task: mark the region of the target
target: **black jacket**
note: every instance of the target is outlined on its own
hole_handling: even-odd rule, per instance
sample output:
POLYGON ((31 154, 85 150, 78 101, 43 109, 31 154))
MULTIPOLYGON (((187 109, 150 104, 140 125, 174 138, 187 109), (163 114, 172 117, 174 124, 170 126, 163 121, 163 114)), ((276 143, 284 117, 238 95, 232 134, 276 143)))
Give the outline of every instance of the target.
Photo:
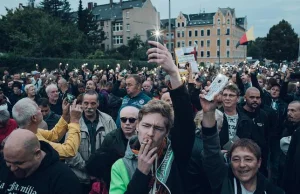
POLYGON ((113 94, 116 96, 123 98, 124 97, 127 95, 126 89, 121 89, 119 88, 120 86, 121 81, 119 81, 117 80, 114 84, 113 86, 112 93, 113 94))
MULTIPOLYGON (((174 156, 174 160, 171 167, 170 173, 167 179, 166 184, 172 193, 173 194, 181 194, 186 193, 187 187, 186 181, 188 181, 186 178, 186 174, 189 161, 192 153, 192 149, 194 144, 195 134, 195 125, 193 119, 193 113, 190 98, 186 87, 183 85, 178 88, 170 91, 170 95, 173 103, 174 112, 175 116, 174 122, 174 126, 170 132, 171 134, 171 145, 174 156)), ((145 175, 136 169, 134 173, 132 178, 127 186, 126 194, 145 193, 149 193, 149 189, 148 184, 151 178, 151 175, 145 175)))
POLYGON ((299 194, 300 176, 300 129, 297 129, 293 134, 287 154, 286 158, 284 174, 283 183, 283 187, 286 192, 286 194, 299 194))
MULTIPOLYGON (((203 144, 204 148, 203 155, 203 162, 204 168, 209 180, 211 186, 214 193, 219 194, 235 194, 234 182, 236 179, 237 183, 237 194, 241 194, 239 181, 235 178, 231 168, 225 164, 222 154, 220 152, 221 149, 220 144, 220 140, 218 137, 216 125, 212 128, 202 128, 203 138, 203 144)), ((257 185, 256 190, 253 194, 285 194, 281 189, 274 185, 270 182, 262 175, 258 171, 257 176, 257 185)))
POLYGON ((124 135, 122 130, 120 129, 116 129, 107 134, 102 143, 101 148, 96 151, 89 159, 86 165, 86 169, 88 174, 103 180, 109 187, 111 177, 110 179, 111 168, 114 163, 114 162, 123 157, 124 157, 128 141, 124 135))
POLYGON ((61 116, 58 115, 51 111, 47 117, 44 117, 44 121, 47 123, 48 127, 49 130, 53 129, 56 124, 57 124, 61 116))
MULTIPOLYGON (((261 137, 257 137, 260 135, 256 132, 258 131, 254 129, 253 121, 249 119, 249 117, 243 113, 238 109, 237 108, 238 118, 236 130, 236 135, 240 138, 247 138, 251 139, 255 141, 259 139, 261 139, 261 137)), ((219 132, 221 147, 223 147, 229 140, 228 122, 225 114, 224 113, 223 120, 223 124, 220 132, 219 132)), ((225 111, 220 110, 223 112, 225 111)))
POLYGON ((66 165, 59 161, 59 157, 57 152, 46 142, 40 141, 41 148, 46 154, 40 165, 36 171, 28 177, 23 179, 17 179, 6 165, 4 161, 1 161, 0 170, 0 181, 1 185, 0 189, 0 193, 16 193, 21 194, 25 193, 48 194, 81 194, 81 189, 79 181, 75 174, 69 169, 66 165), (16 186, 12 187, 13 183, 16 186))
POLYGON ((194 107, 199 111, 203 110, 202 109, 200 102, 200 100, 199 96, 201 91, 200 90, 202 89, 198 88, 200 89, 196 89, 193 83, 189 83, 188 85, 189 93, 191 97, 191 101, 194 107))

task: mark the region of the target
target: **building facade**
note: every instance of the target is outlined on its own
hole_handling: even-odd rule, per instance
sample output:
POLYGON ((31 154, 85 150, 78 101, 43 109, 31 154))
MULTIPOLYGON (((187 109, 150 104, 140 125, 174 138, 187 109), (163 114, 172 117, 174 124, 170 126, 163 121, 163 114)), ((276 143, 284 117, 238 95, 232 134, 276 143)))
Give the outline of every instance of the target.
POLYGON ((169 50, 172 54, 174 57, 175 40, 175 34, 176 28, 175 24, 176 22, 176 18, 171 18, 171 35, 170 48, 169 45, 169 38, 170 40, 169 33, 169 19, 162 19, 161 22, 160 31, 163 37, 164 43, 169 50))
POLYGON ((247 51, 247 46, 240 46, 236 49, 236 45, 241 37, 246 32, 247 26, 247 17, 237 18, 235 14, 235 9, 227 8, 220 8, 214 13, 184 14, 180 13, 175 21, 175 39, 174 44, 176 48, 193 46, 197 44, 197 60, 198 62, 223 64, 228 63, 232 64, 241 62, 245 60, 247 51))
POLYGON ((151 0, 133 0, 127 1, 119 0, 119 2, 114 2, 113 0, 109 0, 109 4, 96 5, 92 3, 88 3, 88 7, 92 12, 96 21, 106 34, 107 39, 102 43, 101 47, 106 50, 118 47, 122 45, 127 45, 128 40, 132 39, 135 35, 140 35, 142 41, 146 42, 147 38, 146 30, 159 28, 160 24, 160 14, 152 4, 151 0))

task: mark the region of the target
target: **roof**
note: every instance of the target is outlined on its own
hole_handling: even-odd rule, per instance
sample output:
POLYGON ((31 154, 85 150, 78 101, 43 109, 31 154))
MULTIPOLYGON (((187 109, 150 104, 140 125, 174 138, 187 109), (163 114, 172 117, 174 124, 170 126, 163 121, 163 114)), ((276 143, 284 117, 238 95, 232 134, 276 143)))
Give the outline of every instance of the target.
MULTIPOLYGON (((163 28, 167 28, 169 24, 169 19, 162 19, 161 22, 161 27, 163 28)), ((174 28, 176 24, 175 25, 176 21, 176 18, 171 18, 171 27, 174 28)))
POLYGON ((107 4, 99 5, 93 8, 92 11, 93 15, 95 15, 96 20, 109 20, 113 18, 116 20, 122 20, 123 18, 122 13, 124 9, 130 9, 136 7, 142 7, 144 4, 144 0, 133 0, 129 1, 123 1, 121 5, 120 2, 116 3, 117 2, 112 3, 112 7, 109 2, 109 4, 107 4))
POLYGON ((244 26, 245 22, 245 17, 241 17, 243 18, 236 18, 236 24, 240 26, 244 26))
POLYGON ((223 15, 225 16, 227 13, 227 11, 230 11, 231 15, 234 15, 235 11, 236 10, 231 8, 227 7, 229 8, 219 8, 223 15))
POLYGON ((189 17, 188 26, 201 25, 213 24, 213 18, 215 14, 216 13, 200 13, 198 14, 190 14, 189 17))

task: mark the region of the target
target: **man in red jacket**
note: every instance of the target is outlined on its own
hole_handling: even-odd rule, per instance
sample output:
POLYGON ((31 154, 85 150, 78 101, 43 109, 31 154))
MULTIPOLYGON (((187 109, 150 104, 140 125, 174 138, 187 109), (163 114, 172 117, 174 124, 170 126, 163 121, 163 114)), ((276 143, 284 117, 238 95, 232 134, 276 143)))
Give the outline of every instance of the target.
POLYGON ((15 120, 11 119, 10 118, 10 114, 8 110, 0 110, 0 145, 4 139, 15 129, 17 128, 17 124, 15 120))

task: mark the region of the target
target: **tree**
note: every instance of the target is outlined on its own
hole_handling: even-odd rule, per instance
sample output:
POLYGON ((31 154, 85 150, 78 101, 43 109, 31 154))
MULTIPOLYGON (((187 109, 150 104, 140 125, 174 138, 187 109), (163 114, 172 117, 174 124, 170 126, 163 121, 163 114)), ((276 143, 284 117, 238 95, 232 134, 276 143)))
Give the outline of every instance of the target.
POLYGON ((265 58, 264 47, 266 42, 266 38, 264 37, 265 38, 258 37, 255 41, 250 43, 247 48, 247 56, 254 57, 252 58, 257 59, 261 60, 265 58))
POLYGON ((93 50, 100 49, 101 47, 101 43, 107 38, 105 35, 105 33, 102 28, 99 28, 99 26, 97 22, 94 18, 94 16, 92 12, 88 9, 83 9, 82 5, 82 1, 81 0, 79 1, 78 16, 77 23, 78 29, 84 33, 87 37, 88 41, 90 45, 93 50))
POLYGON ((61 20, 65 22, 69 22, 71 18, 70 17, 70 10, 71 12, 70 3, 67 1, 69 0, 42 0, 40 4, 42 9, 47 13, 53 16, 54 17, 60 18, 61 20))
POLYGON ((268 34, 267 35, 265 44, 263 48, 267 59, 270 59, 276 62, 280 62, 286 60, 288 61, 295 60, 297 57, 298 44, 299 44, 298 36, 294 31, 292 27, 287 21, 283 20, 278 24, 271 27, 268 34))
POLYGON ((78 30, 74 24, 63 24, 58 18, 54 18, 39 9, 25 8, 22 10, 8 10, 7 14, 0 19, 0 34, 4 34, 4 38, 1 40, 0 49, 1 51, 13 53, 17 55, 37 57, 69 57, 73 53, 79 52, 85 54, 88 52, 87 41, 84 35, 78 30))
POLYGON ((132 52, 136 51, 139 47, 143 46, 144 43, 143 42, 141 39, 140 35, 136 34, 133 38, 128 41, 128 45, 131 52, 132 52))

